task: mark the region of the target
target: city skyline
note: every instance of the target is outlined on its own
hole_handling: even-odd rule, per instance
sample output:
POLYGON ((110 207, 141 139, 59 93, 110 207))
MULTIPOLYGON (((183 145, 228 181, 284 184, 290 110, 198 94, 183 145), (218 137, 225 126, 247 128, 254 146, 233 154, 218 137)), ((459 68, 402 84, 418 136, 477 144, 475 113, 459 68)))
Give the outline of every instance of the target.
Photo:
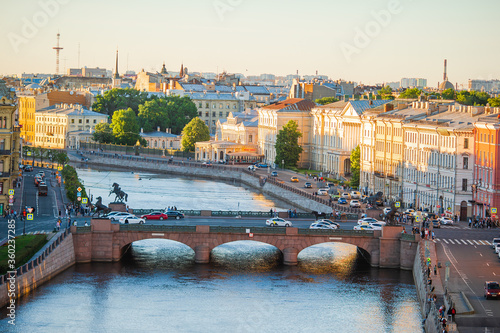
POLYGON ((337 1, 314 0, 305 4, 296 0, 267 3, 260 0, 251 2, 230 0, 171 2, 165 3, 155 0, 140 2, 121 2, 113 1, 102 3, 92 0, 83 3, 72 0, 40 0, 21 3, 9 3, 6 18, 1 22, 3 51, 0 55, 0 75, 28 73, 56 73, 56 34, 61 33, 60 73, 65 73, 66 69, 86 66, 114 69, 116 48, 120 51, 119 73, 123 74, 127 70, 160 71, 163 61, 169 71, 178 71, 182 62, 191 71, 240 73, 247 76, 268 73, 279 75, 295 74, 298 69, 299 75, 312 75, 317 72, 333 79, 342 79, 367 84, 397 81, 405 77, 425 77, 432 88, 442 81, 443 59, 448 59, 448 77, 453 84, 458 83, 460 88, 466 88, 468 79, 500 79, 500 70, 494 67, 495 56, 500 46, 488 42, 494 38, 493 32, 497 26, 494 15, 500 4, 491 0, 485 0, 481 4, 447 0, 430 4, 408 0, 368 1, 347 4, 337 1), (489 51, 480 53, 475 50, 486 46, 489 51))

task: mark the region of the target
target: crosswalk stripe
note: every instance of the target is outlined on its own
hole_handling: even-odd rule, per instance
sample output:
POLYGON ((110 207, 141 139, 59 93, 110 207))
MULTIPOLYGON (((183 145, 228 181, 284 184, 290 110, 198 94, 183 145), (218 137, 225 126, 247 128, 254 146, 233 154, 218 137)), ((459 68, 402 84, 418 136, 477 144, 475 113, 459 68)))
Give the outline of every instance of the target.
POLYGON ((479 240, 479 242, 483 245, 489 245, 485 243, 487 242, 483 240, 479 240))
POLYGON ((485 245, 480 242, 482 241, 478 241, 474 240, 472 241, 478 245, 485 245))
POLYGON ((463 244, 468 245, 466 241, 465 243, 465 240, 462 239, 460 240, 463 244))
POLYGON ((476 245, 473 243, 469 240, 466 241, 472 245, 476 245))
POLYGON ((493 244, 488 241, 484 241, 483 242, 487 244, 485 245, 491 245, 493 244))
POLYGON ((455 244, 452 239, 449 239, 449 241, 451 244, 455 244))

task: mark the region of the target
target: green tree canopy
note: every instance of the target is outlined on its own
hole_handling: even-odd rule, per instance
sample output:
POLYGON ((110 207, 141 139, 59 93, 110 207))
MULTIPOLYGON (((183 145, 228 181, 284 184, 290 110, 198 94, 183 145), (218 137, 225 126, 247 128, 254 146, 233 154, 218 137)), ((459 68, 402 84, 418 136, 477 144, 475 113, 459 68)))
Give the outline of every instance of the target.
POLYGON ((181 144, 184 151, 194 151, 196 142, 206 141, 210 140, 210 136, 209 129, 205 123, 198 117, 193 118, 184 128, 182 132, 182 139, 181 144))
POLYGON ((334 97, 322 97, 324 98, 316 99, 315 102, 316 103, 321 105, 325 105, 333 103, 338 101, 340 100, 334 97))
POLYGON ((113 135, 114 135, 116 144, 133 145, 140 139, 139 131, 140 129, 135 113, 130 107, 126 110, 121 110, 115 111, 112 118, 112 122, 111 126, 113 135))
POLYGON ((298 139, 302 137, 302 133, 298 129, 298 125, 295 121, 291 120, 279 131, 277 136, 275 145, 276 153, 275 164, 281 165, 282 161, 284 161, 285 167, 296 167, 301 154, 303 149, 298 143, 298 139))
POLYGON ((354 149, 353 149, 350 156, 351 166, 351 175, 350 186, 353 188, 359 188, 360 176, 360 149, 359 145, 354 149))
POLYGON ((490 99, 490 95, 484 92, 472 91, 461 91, 457 93, 456 101, 461 104, 466 105, 474 105, 483 106, 487 104, 489 99, 490 99))
POLYGON ((378 91, 378 92, 382 99, 386 100, 388 99, 393 100, 394 98, 394 96, 392 94, 393 90, 392 89, 388 84, 378 91))
POLYGON ((158 98, 150 100, 139 106, 139 123, 146 133, 147 132, 154 131, 159 126, 161 130, 165 130, 167 128, 171 128, 173 134, 180 134, 185 125, 192 119, 197 116, 197 109, 195 105, 188 96, 181 97, 177 96, 171 96, 164 98, 158 98))
POLYGON ((454 100, 456 98, 455 94, 455 90, 450 88, 445 90, 444 90, 441 95, 443 99, 450 100, 454 100))
POLYGON ((146 92, 141 92, 135 89, 129 88, 124 89, 114 89, 106 91, 103 95, 98 95, 95 102, 92 107, 93 111, 105 114, 112 116, 115 111, 125 109, 131 108, 135 113, 137 115, 139 111, 139 105, 143 104, 146 101, 151 99, 146 92))
POLYGON ((113 143, 115 142, 115 138, 113 134, 113 131, 110 124, 108 123, 100 123, 95 125, 95 130, 93 133, 93 140, 100 143, 113 143))
POLYGON ((498 97, 496 98, 492 98, 488 99, 488 102, 491 107, 500 107, 500 98, 498 97))
POLYGON ((421 94, 422 92, 423 91, 417 88, 410 88, 408 89, 407 89, 399 95, 399 98, 403 98, 410 99, 418 98, 421 94))

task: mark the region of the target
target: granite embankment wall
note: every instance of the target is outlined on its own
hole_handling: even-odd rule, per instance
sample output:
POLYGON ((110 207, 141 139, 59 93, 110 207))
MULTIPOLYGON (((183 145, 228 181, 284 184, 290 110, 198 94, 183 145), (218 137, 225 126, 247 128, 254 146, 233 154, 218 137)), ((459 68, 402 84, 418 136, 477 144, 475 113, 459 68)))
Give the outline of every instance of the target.
POLYGON ((20 267, 12 273, 8 273, 0 277, 0 308, 9 304, 11 297, 9 297, 13 290, 16 299, 28 293, 47 281, 51 279, 61 272, 75 264, 75 255, 72 234, 67 231, 50 241, 43 252, 35 259, 20 267))
MULTIPOLYGON (((104 154, 86 155, 90 159, 84 163, 89 165, 104 166, 110 166, 127 170, 141 170, 150 172, 182 175, 210 179, 215 179, 227 181, 238 181, 285 202, 292 206, 306 211, 331 212, 332 208, 325 199, 317 198, 310 195, 305 195, 299 190, 293 188, 274 179, 257 176, 251 172, 237 168, 215 165, 217 166, 205 166, 198 163, 169 163, 165 160, 137 157, 114 157, 104 154)), ((81 163, 81 158, 70 154, 70 159, 73 164, 81 163)), ((335 207, 339 209, 344 208, 346 212, 353 213, 359 213, 357 209, 353 209, 340 207, 335 207)))

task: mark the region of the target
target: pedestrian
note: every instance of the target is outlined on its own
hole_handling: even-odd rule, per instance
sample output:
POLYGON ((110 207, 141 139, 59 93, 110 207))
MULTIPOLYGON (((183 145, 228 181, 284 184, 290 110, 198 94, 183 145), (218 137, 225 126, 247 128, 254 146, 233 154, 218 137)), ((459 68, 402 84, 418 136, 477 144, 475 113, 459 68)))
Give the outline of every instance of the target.
POLYGON ((59 213, 59 217, 61 217, 62 212, 61 212, 60 208, 58 212, 59 213))
POLYGON ((438 266, 434 265, 434 275, 437 275, 437 267, 438 266))
POLYGON ((453 305, 450 309, 452 320, 452 322, 456 322, 455 321, 456 310, 453 305))

